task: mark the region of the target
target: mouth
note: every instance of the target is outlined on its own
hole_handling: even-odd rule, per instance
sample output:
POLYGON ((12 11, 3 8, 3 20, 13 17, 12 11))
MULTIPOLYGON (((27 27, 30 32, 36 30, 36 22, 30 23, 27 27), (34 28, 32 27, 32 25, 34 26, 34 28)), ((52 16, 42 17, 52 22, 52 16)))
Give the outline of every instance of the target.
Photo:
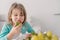
POLYGON ((19 19, 18 22, 22 23, 21 19, 20 21, 19 19))

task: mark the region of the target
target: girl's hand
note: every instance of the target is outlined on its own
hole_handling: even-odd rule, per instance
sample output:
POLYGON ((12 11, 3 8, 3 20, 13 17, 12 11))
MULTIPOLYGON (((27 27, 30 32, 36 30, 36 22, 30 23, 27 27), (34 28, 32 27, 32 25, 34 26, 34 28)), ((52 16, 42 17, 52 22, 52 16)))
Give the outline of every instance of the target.
POLYGON ((13 28, 12 28, 10 33, 14 34, 18 34, 20 31, 22 27, 22 23, 21 23, 17 26, 14 25, 13 28))
POLYGON ((21 23, 17 26, 14 25, 11 30, 9 34, 7 36, 8 39, 12 39, 12 38, 14 35, 19 33, 22 27, 22 23, 21 23))
POLYGON ((32 34, 26 34, 26 40, 27 38, 32 36, 32 34))

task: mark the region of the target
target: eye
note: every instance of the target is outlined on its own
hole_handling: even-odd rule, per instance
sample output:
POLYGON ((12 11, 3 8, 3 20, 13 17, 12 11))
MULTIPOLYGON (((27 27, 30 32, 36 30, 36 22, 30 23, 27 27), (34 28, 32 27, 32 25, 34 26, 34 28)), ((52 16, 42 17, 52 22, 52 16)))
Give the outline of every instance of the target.
POLYGON ((20 16, 24 16, 23 12, 22 14, 21 12, 20 16))
POLYGON ((16 13, 14 16, 18 16, 16 13))
POLYGON ((24 16, 22 13, 20 16, 24 16))

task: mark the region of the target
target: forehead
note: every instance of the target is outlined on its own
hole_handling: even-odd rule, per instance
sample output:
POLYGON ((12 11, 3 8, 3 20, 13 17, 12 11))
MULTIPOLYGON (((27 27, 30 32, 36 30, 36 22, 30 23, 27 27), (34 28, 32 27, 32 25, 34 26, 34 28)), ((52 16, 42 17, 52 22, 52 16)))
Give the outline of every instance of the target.
POLYGON ((22 9, 14 8, 12 11, 12 13, 16 13, 19 12, 20 14, 21 10, 22 9))
POLYGON ((15 8, 12 10, 12 14, 19 14, 20 16, 20 14, 24 15, 23 10, 16 8, 15 8))

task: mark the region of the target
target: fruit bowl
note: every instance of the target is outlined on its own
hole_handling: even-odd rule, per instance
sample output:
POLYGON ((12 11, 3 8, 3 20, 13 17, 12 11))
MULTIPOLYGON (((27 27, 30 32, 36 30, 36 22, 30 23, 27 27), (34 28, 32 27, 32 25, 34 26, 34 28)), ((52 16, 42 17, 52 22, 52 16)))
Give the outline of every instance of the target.
POLYGON ((53 32, 49 31, 42 33, 43 32, 37 33, 33 33, 35 32, 31 33, 32 35, 32 36, 27 38, 26 40, 59 40, 57 35, 52 33, 53 32))

